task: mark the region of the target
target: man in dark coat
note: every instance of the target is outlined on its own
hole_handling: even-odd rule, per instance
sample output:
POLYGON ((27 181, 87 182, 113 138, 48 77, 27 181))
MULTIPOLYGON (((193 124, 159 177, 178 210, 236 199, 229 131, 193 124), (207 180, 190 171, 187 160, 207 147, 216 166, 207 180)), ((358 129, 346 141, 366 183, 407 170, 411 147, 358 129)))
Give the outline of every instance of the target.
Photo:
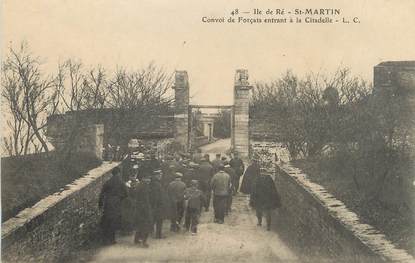
POLYGON ((144 177, 148 177, 151 178, 153 170, 153 165, 151 161, 152 160, 146 159, 145 160, 141 160, 139 163, 139 178, 140 180, 144 178, 144 177))
POLYGON ((121 208, 122 214, 121 218, 122 220, 122 224, 121 229, 125 234, 129 233, 134 230, 134 224, 135 226, 134 219, 134 202, 133 195, 134 197, 133 190, 132 185, 133 185, 137 183, 138 173, 138 166, 136 163, 132 168, 128 179, 126 182, 128 197, 123 200, 121 208))
POLYGON ((112 170, 112 176, 103 186, 99 199, 99 208, 103 208, 103 214, 101 222, 101 226, 103 231, 104 241, 105 244, 115 244, 115 232, 120 229, 121 225, 121 208, 122 202, 127 196, 127 190, 125 185, 121 179, 120 171, 121 170, 117 167, 112 170))
POLYGON ((176 174, 176 179, 169 184, 168 189, 168 193, 171 203, 172 208, 171 223, 171 231, 176 232, 178 231, 180 227, 179 226, 183 217, 184 213, 184 193, 186 186, 184 182, 183 183, 181 179, 184 175, 178 172, 176 174))
POLYGON ((200 190, 204 193, 205 201, 204 206, 206 211, 210 210, 209 209, 210 202, 211 198, 211 193, 210 182, 214 174, 213 167, 210 163, 209 160, 209 156, 210 155, 206 154, 203 159, 202 159, 197 171, 199 175, 199 186, 200 190))
POLYGON ((134 239, 134 243, 141 245, 146 248, 148 247, 147 240, 149 233, 151 233, 153 228, 153 220, 151 207, 150 200, 150 184, 151 180, 149 176, 145 176, 140 182, 133 186, 134 190, 133 192, 134 196, 135 214, 135 225, 136 231, 134 239))
POLYGON ((186 187, 190 187, 192 179, 193 180, 199 180, 198 175, 196 170, 199 166, 199 165, 193 162, 186 162, 184 165, 185 167, 182 180, 186 185, 186 187))
POLYGON ((197 227, 199 220, 201 209, 204 203, 204 196, 202 191, 198 189, 198 180, 191 180, 191 187, 187 188, 184 193, 184 198, 187 203, 186 209, 185 226, 187 231, 191 230, 191 231, 194 236, 197 232, 197 227))
POLYGON ((238 192, 239 188, 240 178, 242 175, 245 169, 243 161, 239 158, 239 156, 238 152, 234 152, 233 158, 231 159, 229 163, 231 167, 235 170, 236 176, 233 181, 233 186, 234 194, 236 194, 238 192))
POLYGON ((175 178, 175 173, 176 171, 174 165, 173 166, 171 157, 167 157, 167 160, 166 160, 161 163, 162 177, 161 181, 162 185, 166 190, 168 186, 175 178))
POLYGON ((159 170, 161 168, 161 164, 159 160, 157 159, 155 154, 153 154, 155 153, 151 154, 149 162, 149 165, 151 169, 151 171, 159 170))
POLYGON ((230 176, 224 170, 224 166, 220 164, 219 171, 213 177, 211 181, 211 187, 214 195, 213 202, 215 219, 214 221, 215 223, 224 224, 224 218, 226 211, 227 207, 228 197, 230 193, 231 181, 230 176))
POLYGON ((252 186, 255 180, 260 174, 260 167, 257 160, 255 159, 253 159, 251 165, 249 165, 244 174, 240 191, 245 194, 250 194, 252 186))
POLYGON ((153 225, 154 223, 156 229, 156 233, 155 235, 156 239, 160 239, 162 238, 162 234, 163 212, 163 191, 161 183, 161 172, 162 171, 158 170, 154 172, 153 177, 152 177, 150 185, 150 202, 152 210, 153 220, 153 225))
POLYGON ((250 205, 255 208, 258 221, 258 226, 262 226, 262 218, 265 213, 267 228, 268 232, 271 227, 271 220, 272 210, 280 206, 280 198, 273 180, 268 174, 261 173, 258 177, 253 184, 252 191, 250 197, 250 205))

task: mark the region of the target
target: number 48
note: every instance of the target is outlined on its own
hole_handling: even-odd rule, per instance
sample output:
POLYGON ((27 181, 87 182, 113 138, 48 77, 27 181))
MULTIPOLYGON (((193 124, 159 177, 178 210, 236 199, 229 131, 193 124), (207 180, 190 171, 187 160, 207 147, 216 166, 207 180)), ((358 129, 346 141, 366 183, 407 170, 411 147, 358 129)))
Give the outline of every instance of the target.
POLYGON ((238 9, 234 9, 231 13, 232 17, 234 15, 238 15, 239 14, 239 10, 238 9))

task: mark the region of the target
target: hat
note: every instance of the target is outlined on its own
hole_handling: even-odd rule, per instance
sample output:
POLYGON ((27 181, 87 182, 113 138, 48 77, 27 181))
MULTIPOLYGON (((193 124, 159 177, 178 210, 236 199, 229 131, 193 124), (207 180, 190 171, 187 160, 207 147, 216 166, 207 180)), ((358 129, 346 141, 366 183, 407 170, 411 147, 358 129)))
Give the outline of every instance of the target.
POLYGON ((198 186, 198 180, 191 180, 191 186, 198 186))
POLYGON ((137 159, 144 159, 145 157, 143 153, 139 153, 137 156, 137 159))
POLYGON ((189 165, 191 167, 197 167, 200 165, 194 162, 190 162, 189 165))
POLYGON ((180 178, 184 175, 182 173, 178 172, 175 173, 176 178, 180 178))
POLYGON ((116 167, 112 169, 112 175, 116 175, 120 173, 121 172, 120 168, 116 167))

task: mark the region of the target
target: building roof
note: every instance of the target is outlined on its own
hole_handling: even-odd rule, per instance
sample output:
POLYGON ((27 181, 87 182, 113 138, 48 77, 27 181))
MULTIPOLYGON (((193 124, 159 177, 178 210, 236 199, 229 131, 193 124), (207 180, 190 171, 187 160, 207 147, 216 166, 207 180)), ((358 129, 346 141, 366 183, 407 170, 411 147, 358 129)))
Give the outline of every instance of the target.
POLYGON ((413 61, 387 61, 379 63, 376 67, 414 67, 415 69, 415 60, 413 61))

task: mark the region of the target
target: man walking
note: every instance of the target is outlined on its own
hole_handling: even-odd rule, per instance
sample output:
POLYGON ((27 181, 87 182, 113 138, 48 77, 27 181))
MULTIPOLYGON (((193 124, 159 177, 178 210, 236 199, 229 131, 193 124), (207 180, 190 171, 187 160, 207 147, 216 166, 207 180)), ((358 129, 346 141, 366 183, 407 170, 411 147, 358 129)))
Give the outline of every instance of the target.
POLYGON ((241 188, 241 192, 245 194, 251 194, 251 192, 253 184, 260 174, 260 167, 258 163, 258 160, 254 158, 251 163, 246 170, 243 177, 241 188))
POLYGON ((187 202, 185 221, 185 226, 187 231, 191 230, 192 234, 192 235, 196 235, 197 231, 197 227, 199 220, 201 210, 202 206, 204 203, 204 198, 203 193, 202 191, 198 189, 198 181, 196 180, 192 180, 191 182, 191 186, 185 190, 184 198, 187 202))
POLYGON ((250 197, 250 205, 255 208, 258 221, 258 226, 262 226, 262 218, 265 214, 267 229, 269 232, 271 228, 271 222, 272 210, 280 206, 280 198, 273 180, 268 174, 261 173, 256 179, 253 184, 252 191, 250 197))
POLYGON ((223 224, 224 222, 224 218, 227 206, 228 196, 230 193, 231 182, 230 177, 224 170, 223 163, 219 167, 219 171, 213 177, 211 182, 211 186, 214 196, 213 201, 215 220, 213 222, 223 224))
POLYGON ((112 171, 112 176, 103 186, 99 199, 99 208, 103 209, 103 215, 101 221, 101 227, 103 231, 104 243, 107 245, 116 243, 115 238, 115 232, 120 229, 121 225, 121 210, 122 202, 127 196, 127 189, 125 185, 122 181, 119 168, 115 167, 112 171))
POLYGON ((153 226, 153 220, 150 201, 150 185, 151 181, 150 176, 146 175, 138 184, 132 186, 134 190, 135 217, 136 232, 134 239, 134 243, 140 245, 145 248, 150 247, 147 243, 148 235, 152 232, 153 226))
POLYGON ((153 220, 153 229, 155 225, 156 231, 155 237, 156 239, 160 239, 162 238, 162 234, 163 212, 163 191, 161 183, 161 172, 161 170, 154 171, 153 177, 152 177, 150 185, 150 202, 152 210, 153 220))
POLYGON ((204 158, 202 159, 198 169, 199 177, 199 187, 202 191, 204 195, 205 199, 204 205, 205 211, 208 211, 209 209, 211 197, 211 191, 210 182, 214 174, 213 167, 210 163, 209 160, 209 155, 205 154, 204 158))
POLYGON ((240 178, 242 175, 245 169, 243 161, 239 158, 239 156, 238 152, 234 152, 233 157, 230 161, 229 163, 230 165, 234 170, 236 175, 232 183, 233 185, 233 192, 235 195, 238 191, 239 190, 240 178))
POLYGON ((179 231, 180 227, 179 226, 181 222, 184 212, 184 193, 186 186, 184 182, 183 183, 181 179, 183 175, 183 174, 178 172, 177 171, 175 180, 170 183, 168 187, 168 194, 171 201, 172 210, 171 221, 171 231, 175 232, 179 231))

